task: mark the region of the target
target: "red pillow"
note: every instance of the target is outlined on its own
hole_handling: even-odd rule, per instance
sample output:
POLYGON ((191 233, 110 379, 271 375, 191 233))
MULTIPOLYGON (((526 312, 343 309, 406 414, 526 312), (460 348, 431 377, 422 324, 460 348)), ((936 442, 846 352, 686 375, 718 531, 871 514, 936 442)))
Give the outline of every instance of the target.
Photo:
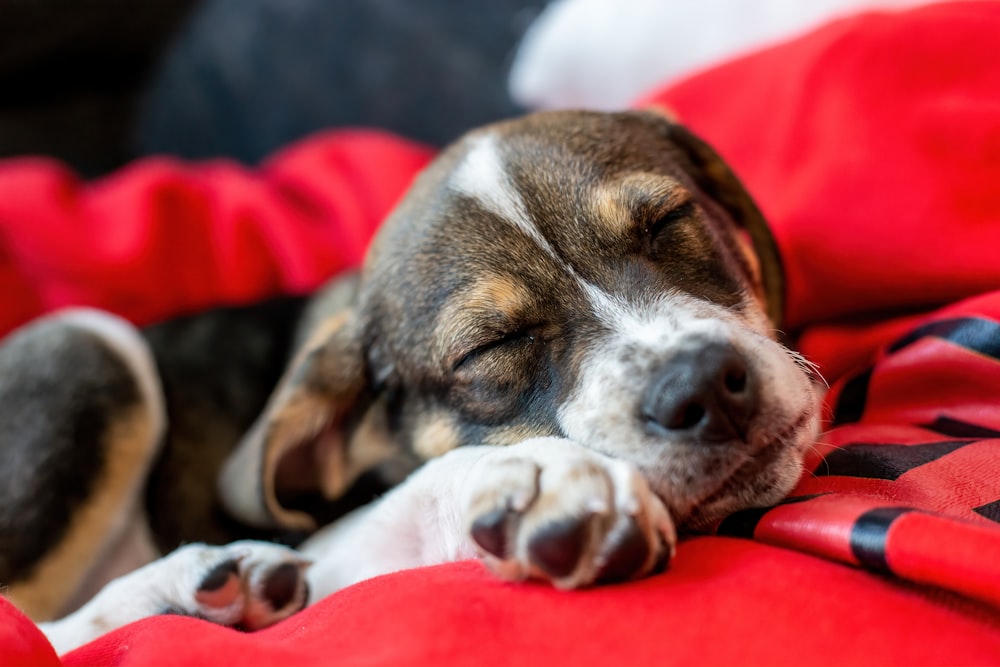
POLYGON ((322 133, 281 152, 256 171, 225 160, 189 165, 167 158, 144 159, 112 176, 85 184, 52 160, 33 158, 0 161, 0 318, 0 335, 45 312, 69 305, 88 305, 110 310, 141 325, 215 305, 244 303, 267 296, 311 291, 336 272, 358 265, 375 229, 433 153, 428 148, 380 132, 355 130, 322 133))

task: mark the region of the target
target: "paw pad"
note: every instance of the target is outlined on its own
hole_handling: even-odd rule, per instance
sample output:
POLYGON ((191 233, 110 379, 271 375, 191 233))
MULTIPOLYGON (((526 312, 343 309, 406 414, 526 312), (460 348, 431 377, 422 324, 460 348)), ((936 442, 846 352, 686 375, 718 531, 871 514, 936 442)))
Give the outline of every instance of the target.
POLYGON ((511 514, 509 510, 502 508, 495 508, 476 518, 471 525, 470 532, 473 539, 483 550, 501 559, 507 558, 508 528, 508 521, 511 514))
POLYGON ((241 593, 241 587, 238 563, 236 559, 229 559, 221 562, 210 569, 201 580, 195 593, 195 599, 199 604, 212 608, 223 608, 232 604, 241 593))
POLYGON ((597 580, 604 582, 615 582, 628 580, 641 570, 649 560, 650 552, 650 546, 639 527, 634 520, 629 519, 620 535, 614 535, 612 539, 613 547, 608 555, 607 559, 597 574, 597 580))
POLYGON ((575 571, 590 539, 590 517, 549 523, 537 531, 529 541, 528 552, 532 562, 552 578, 560 579, 569 576, 575 571))
POLYGON ((262 594, 274 610, 281 610, 291 602, 298 592, 300 582, 301 568, 295 563, 285 563, 276 567, 268 574, 263 586, 262 594))

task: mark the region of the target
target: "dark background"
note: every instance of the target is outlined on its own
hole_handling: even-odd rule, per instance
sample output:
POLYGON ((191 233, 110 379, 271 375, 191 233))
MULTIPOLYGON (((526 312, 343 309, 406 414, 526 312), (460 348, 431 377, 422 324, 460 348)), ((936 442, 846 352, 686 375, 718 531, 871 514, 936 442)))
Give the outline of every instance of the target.
POLYGON ((103 174, 142 154, 167 153, 190 159, 229 156, 251 164, 293 140, 325 127, 365 125, 389 130, 440 146, 470 127, 520 112, 506 92, 506 74, 521 35, 545 4, 545 0, 492 0, 485 2, 439 0, 0 0, 0 156, 39 154, 57 157, 88 178, 103 174))

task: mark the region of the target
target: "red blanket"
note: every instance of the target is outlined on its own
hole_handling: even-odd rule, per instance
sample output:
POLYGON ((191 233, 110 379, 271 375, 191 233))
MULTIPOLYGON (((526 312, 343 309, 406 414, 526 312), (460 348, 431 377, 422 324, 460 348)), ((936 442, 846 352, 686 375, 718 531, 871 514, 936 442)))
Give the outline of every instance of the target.
MULTIPOLYGON (((1000 664, 1000 249, 1000 68, 996 60, 1000 2, 957 2, 891 15, 873 14, 833 24, 811 34, 703 73, 650 98, 672 107, 734 165, 774 226, 789 277, 788 323, 833 384, 828 401, 831 428, 818 445, 808 473, 788 501, 772 509, 742 512, 721 523, 718 535, 684 541, 669 572, 645 581, 572 593, 496 582, 473 562, 383 576, 338 593, 276 627, 251 635, 181 617, 143 620, 62 657, 62 664, 471 664, 1000 664)), ((312 139, 253 175, 230 167, 144 163, 98 184, 82 187, 51 163, 10 162, 0 166, 0 267, 6 327, 57 305, 82 302, 105 306, 143 322, 213 302, 251 299, 269 292, 304 289, 358 257, 366 238, 427 153, 383 136, 336 136, 312 139)), ((28 621, 0 601, 0 663, 58 664, 59 660, 28 621)))

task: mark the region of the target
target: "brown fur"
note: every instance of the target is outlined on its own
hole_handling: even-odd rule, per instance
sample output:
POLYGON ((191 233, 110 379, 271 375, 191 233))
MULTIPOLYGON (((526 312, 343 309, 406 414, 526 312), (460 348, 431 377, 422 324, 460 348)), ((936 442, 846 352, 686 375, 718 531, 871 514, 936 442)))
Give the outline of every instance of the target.
MULTIPOLYGON (((262 510, 279 524, 305 526, 305 519, 282 510, 271 477, 290 448, 301 447, 330 423, 334 431, 358 423, 347 419, 375 395, 388 395, 388 437, 396 447, 426 457, 465 443, 513 443, 528 436, 558 434, 554 407, 573 385, 580 344, 600 325, 583 317, 585 297, 562 269, 541 257, 534 241, 517 233, 474 200, 452 196, 445 184, 468 151, 468 140, 451 147, 422 174, 373 242, 362 273, 357 300, 347 319, 321 325, 329 339, 295 361, 253 436, 241 446, 264 454, 264 505, 250 513, 259 522, 262 510)), ((580 276, 613 293, 657 294, 677 289, 728 307, 737 306, 747 290, 777 313, 771 299, 781 299, 780 265, 760 215, 733 175, 707 147, 684 130, 657 115, 637 112, 614 115, 569 112, 536 115, 486 128, 516 160, 509 163, 509 175, 541 233, 580 276), (766 271, 764 276, 744 255, 739 236, 752 237, 766 271)), ((345 450, 344 440, 326 434, 329 477, 315 480, 326 497, 336 497, 356 475, 340 469, 360 456, 345 450)))

